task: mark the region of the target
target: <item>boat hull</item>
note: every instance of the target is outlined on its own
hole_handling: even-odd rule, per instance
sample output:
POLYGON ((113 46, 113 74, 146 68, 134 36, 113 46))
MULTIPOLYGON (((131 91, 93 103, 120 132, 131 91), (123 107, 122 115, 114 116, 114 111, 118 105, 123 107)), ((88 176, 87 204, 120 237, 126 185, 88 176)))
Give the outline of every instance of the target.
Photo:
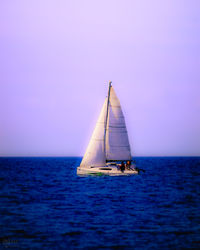
POLYGON ((80 175, 89 175, 87 174, 96 175, 114 175, 118 176, 125 175, 129 175, 138 174, 138 170, 131 168, 133 169, 128 170, 126 169, 122 172, 119 168, 115 167, 91 167, 93 166, 85 167, 80 167, 80 165, 77 169, 77 174, 80 175))

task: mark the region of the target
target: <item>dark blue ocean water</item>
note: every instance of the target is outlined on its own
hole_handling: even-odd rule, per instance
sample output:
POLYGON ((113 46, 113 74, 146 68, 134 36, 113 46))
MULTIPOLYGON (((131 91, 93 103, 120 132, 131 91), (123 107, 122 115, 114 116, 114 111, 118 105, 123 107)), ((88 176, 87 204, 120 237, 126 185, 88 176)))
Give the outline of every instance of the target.
POLYGON ((139 175, 114 177, 104 176, 98 176, 80 177, 76 175, 76 169, 82 158, 0 158, 0 249, 8 248, 25 249, 155 249, 196 249, 200 247, 200 158, 183 158, 179 157, 171 158, 137 157, 136 164, 147 171, 139 175))

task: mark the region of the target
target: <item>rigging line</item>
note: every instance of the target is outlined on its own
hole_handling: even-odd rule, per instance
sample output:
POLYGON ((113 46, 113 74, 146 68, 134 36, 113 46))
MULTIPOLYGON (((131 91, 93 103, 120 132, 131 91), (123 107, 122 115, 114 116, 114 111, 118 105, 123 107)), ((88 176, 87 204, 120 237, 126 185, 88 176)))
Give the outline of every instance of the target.
POLYGON ((109 159, 106 158, 106 163, 109 162, 117 162, 121 161, 119 162, 124 161, 131 161, 132 159, 132 157, 128 157, 130 158, 118 159, 119 160, 114 159, 116 160, 112 159, 113 160, 109 159))
POLYGON ((126 126, 122 126, 118 125, 119 126, 109 125, 109 128, 124 128, 125 130, 126 126))
POLYGON ((111 107, 117 108, 121 108, 121 106, 119 105, 111 105, 111 107))
POLYGON ((107 128, 106 130, 107 125, 108 115, 109 102, 110 96, 110 90, 112 85, 110 84, 112 83, 110 80, 109 84, 108 95, 107 105, 106 118, 105 122, 104 137, 104 154, 106 151, 106 141, 105 143, 106 139, 106 132, 107 128))

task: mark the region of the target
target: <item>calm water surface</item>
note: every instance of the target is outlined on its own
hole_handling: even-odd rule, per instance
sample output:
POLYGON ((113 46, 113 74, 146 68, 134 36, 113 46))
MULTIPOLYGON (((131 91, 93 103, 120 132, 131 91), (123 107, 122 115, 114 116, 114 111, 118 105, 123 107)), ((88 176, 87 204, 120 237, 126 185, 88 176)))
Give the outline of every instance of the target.
POLYGON ((200 249, 200 157, 176 157, 172 158, 142 157, 135 158, 137 165, 147 171, 139 175, 114 177, 104 176, 98 176, 80 177, 76 175, 76 169, 82 158, 0 158, 0 249, 5 249, 10 247, 18 249, 148 249, 200 249))

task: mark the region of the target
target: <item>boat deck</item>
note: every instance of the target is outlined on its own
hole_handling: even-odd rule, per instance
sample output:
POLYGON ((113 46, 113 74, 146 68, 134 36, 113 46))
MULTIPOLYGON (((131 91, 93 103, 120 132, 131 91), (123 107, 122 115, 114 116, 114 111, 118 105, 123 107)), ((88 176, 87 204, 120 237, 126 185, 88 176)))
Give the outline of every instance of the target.
POLYGON ((103 166, 101 167, 90 166, 86 167, 78 167, 77 170, 77 174, 84 174, 82 175, 89 174, 95 174, 100 175, 98 174, 109 175, 127 175, 138 174, 138 170, 134 169, 134 167, 130 167, 130 169, 126 169, 123 171, 120 170, 119 166, 103 166))

